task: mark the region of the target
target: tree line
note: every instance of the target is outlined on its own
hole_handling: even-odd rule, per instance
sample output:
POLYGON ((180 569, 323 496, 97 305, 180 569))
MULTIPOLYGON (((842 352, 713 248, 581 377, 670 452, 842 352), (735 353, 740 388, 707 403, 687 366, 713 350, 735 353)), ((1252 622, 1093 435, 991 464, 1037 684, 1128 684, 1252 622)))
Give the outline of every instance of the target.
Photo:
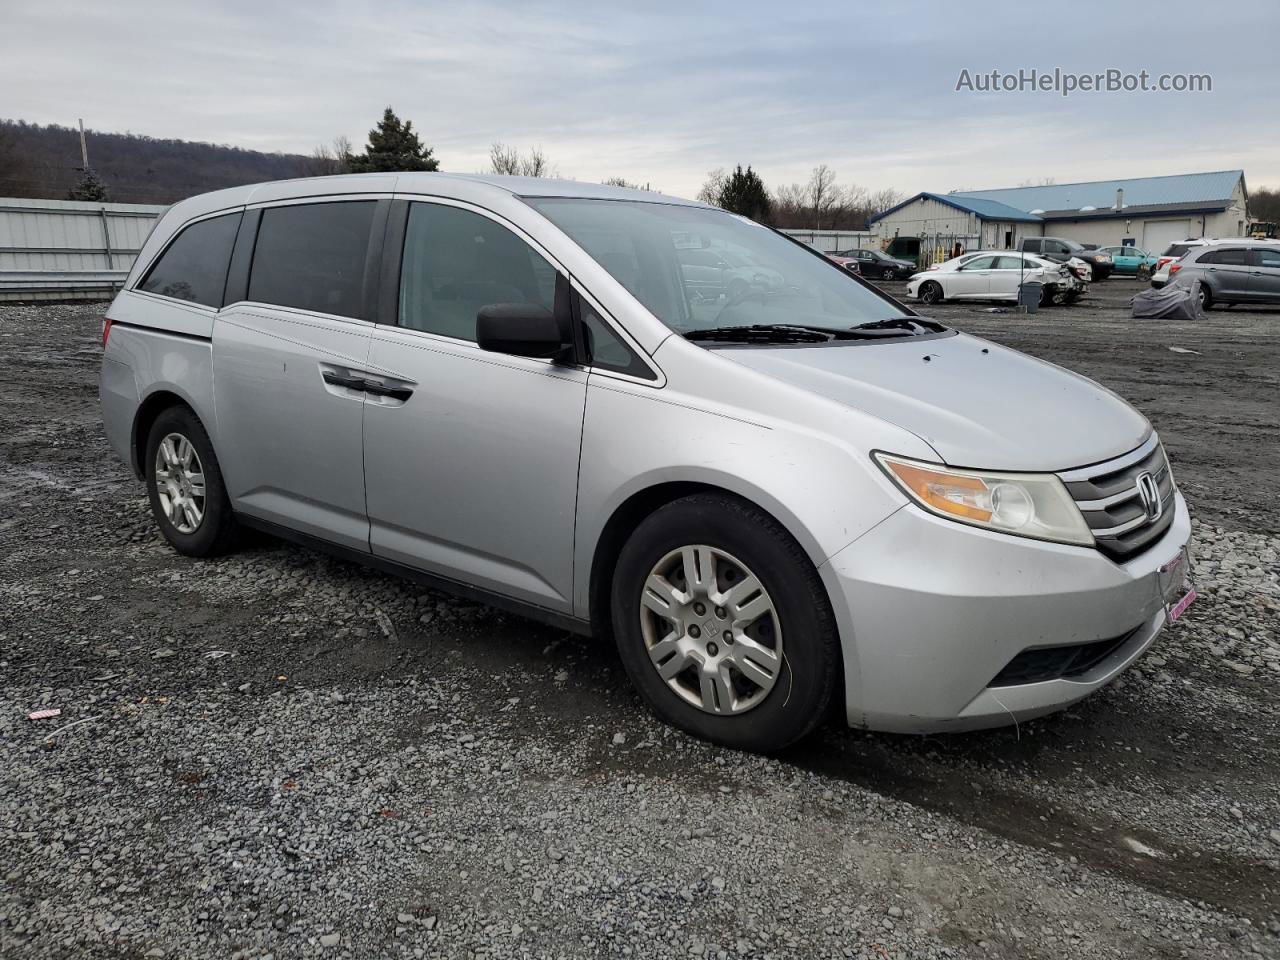
MULTIPOLYGON (((90 132, 91 169, 82 167, 78 131, 73 128, 0 119, 0 196, 165 204, 216 189, 262 181, 357 172, 439 170, 440 163, 409 122, 387 107, 359 153, 345 135, 315 148, 310 156, 253 151, 231 146, 125 134, 90 132)), ((712 170, 697 195, 697 199, 780 228, 831 230, 864 230, 868 219, 899 202, 903 195, 891 189, 876 190, 838 183, 835 171, 825 163, 814 167, 807 182, 777 185, 771 191, 751 166, 712 170)), ((496 141, 490 148, 488 173, 524 176, 555 176, 559 173, 540 146, 524 150, 496 141)), ((1280 222, 1280 190, 1260 188, 1249 195, 1249 214, 1252 220, 1280 222)), ((651 186, 612 176, 605 184, 645 189, 651 186)))
POLYGON ((839 185, 835 171, 824 163, 812 169, 808 182, 782 185, 770 191, 749 164, 745 169, 738 165, 731 174, 720 168, 711 171, 698 194, 698 199, 779 228, 826 230, 865 230, 868 219, 899 202, 904 196, 891 189, 872 191, 855 184, 839 185))
POLYGON ((88 132, 91 170, 82 169, 78 129, 0 119, 0 196, 61 199, 78 198, 134 203, 168 204, 196 194, 246 183, 306 176, 309 159, 305 156, 247 150, 236 147, 128 134, 88 132))
MULTIPOLYGON (((249 183, 301 177, 384 171, 433 171, 441 168, 432 148, 424 144, 412 124, 387 107, 359 152, 345 135, 315 148, 310 155, 259 152, 231 146, 88 130, 90 168, 82 166, 78 131, 74 128, 0 119, 0 196, 168 204, 199 193, 249 183)), ((808 184, 785 185, 770 193, 751 166, 712 171, 698 198, 763 222, 785 227, 852 229, 863 227, 866 217, 897 199, 893 191, 869 192, 855 186, 842 187, 835 184, 835 174, 825 165, 816 168, 808 184)), ((541 146, 523 150, 499 141, 490 148, 488 173, 540 177, 559 175, 541 146)), ((651 190, 650 185, 610 176, 605 184, 651 190)))

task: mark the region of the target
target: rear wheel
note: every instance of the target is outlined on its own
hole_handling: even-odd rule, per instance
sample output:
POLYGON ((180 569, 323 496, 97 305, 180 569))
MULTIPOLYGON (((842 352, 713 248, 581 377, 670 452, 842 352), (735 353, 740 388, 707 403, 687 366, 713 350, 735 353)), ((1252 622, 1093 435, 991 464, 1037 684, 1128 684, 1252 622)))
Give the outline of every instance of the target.
POLYGON ((772 518, 751 505, 726 495, 698 494, 666 505, 642 522, 622 549, 612 587, 613 627, 623 665, 645 701, 660 718, 695 735, 730 747, 768 752, 779 750, 808 734, 822 718, 835 688, 839 663, 837 633, 824 588, 811 562, 793 538, 772 518))
POLYGON ((151 426, 146 447, 146 483, 153 514, 164 536, 176 550, 185 555, 203 557, 225 552, 232 544, 236 525, 216 457, 206 431, 192 411, 184 407, 171 407, 160 414, 151 426))
POLYGON ((944 299, 942 286, 935 281, 927 281, 920 287, 919 294, 919 299, 924 303, 930 305, 941 303, 944 299))

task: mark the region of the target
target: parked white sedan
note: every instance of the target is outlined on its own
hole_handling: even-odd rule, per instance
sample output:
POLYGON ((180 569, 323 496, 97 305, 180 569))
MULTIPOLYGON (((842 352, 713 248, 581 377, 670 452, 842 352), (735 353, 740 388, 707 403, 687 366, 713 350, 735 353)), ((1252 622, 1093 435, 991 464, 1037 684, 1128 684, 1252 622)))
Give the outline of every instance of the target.
POLYGON ((913 275, 907 282, 907 295, 926 304, 934 304, 946 299, 959 299, 1017 301, 1019 283, 1039 282, 1042 286, 1042 304, 1052 303, 1059 295, 1072 300, 1083 291, 1084 285, 1067 266, 1035 256, 1009 251, 979 251, 947 261, 933 269, 913 275))

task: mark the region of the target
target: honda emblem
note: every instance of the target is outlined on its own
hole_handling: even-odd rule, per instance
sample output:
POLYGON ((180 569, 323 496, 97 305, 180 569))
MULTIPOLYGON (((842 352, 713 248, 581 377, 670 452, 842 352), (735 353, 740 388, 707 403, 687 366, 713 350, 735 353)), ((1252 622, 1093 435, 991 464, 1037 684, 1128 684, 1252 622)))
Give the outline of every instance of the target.
POLYGON ((1161 517, 1163 509, 1158 485, 1153 475, 1149 472, 1143 472, 1137 478, 1136 482, 1139 495, 1149 522, 1155 522, 1161 517))

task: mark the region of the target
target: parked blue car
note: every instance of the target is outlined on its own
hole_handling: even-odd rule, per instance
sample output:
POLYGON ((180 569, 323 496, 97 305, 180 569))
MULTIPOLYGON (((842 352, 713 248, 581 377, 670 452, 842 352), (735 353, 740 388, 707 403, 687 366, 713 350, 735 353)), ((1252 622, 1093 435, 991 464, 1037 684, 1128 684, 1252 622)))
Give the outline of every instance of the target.
POLYGON ((1145 263, 1147 274, 1154 273, 1157 265, 1158 257, 1142 249, 1130 246, 1111 246, 1100 248, 1100 252, 1108 254, 1112 257, 1115 273, 1126 275, 1136 275, 1145 263))

